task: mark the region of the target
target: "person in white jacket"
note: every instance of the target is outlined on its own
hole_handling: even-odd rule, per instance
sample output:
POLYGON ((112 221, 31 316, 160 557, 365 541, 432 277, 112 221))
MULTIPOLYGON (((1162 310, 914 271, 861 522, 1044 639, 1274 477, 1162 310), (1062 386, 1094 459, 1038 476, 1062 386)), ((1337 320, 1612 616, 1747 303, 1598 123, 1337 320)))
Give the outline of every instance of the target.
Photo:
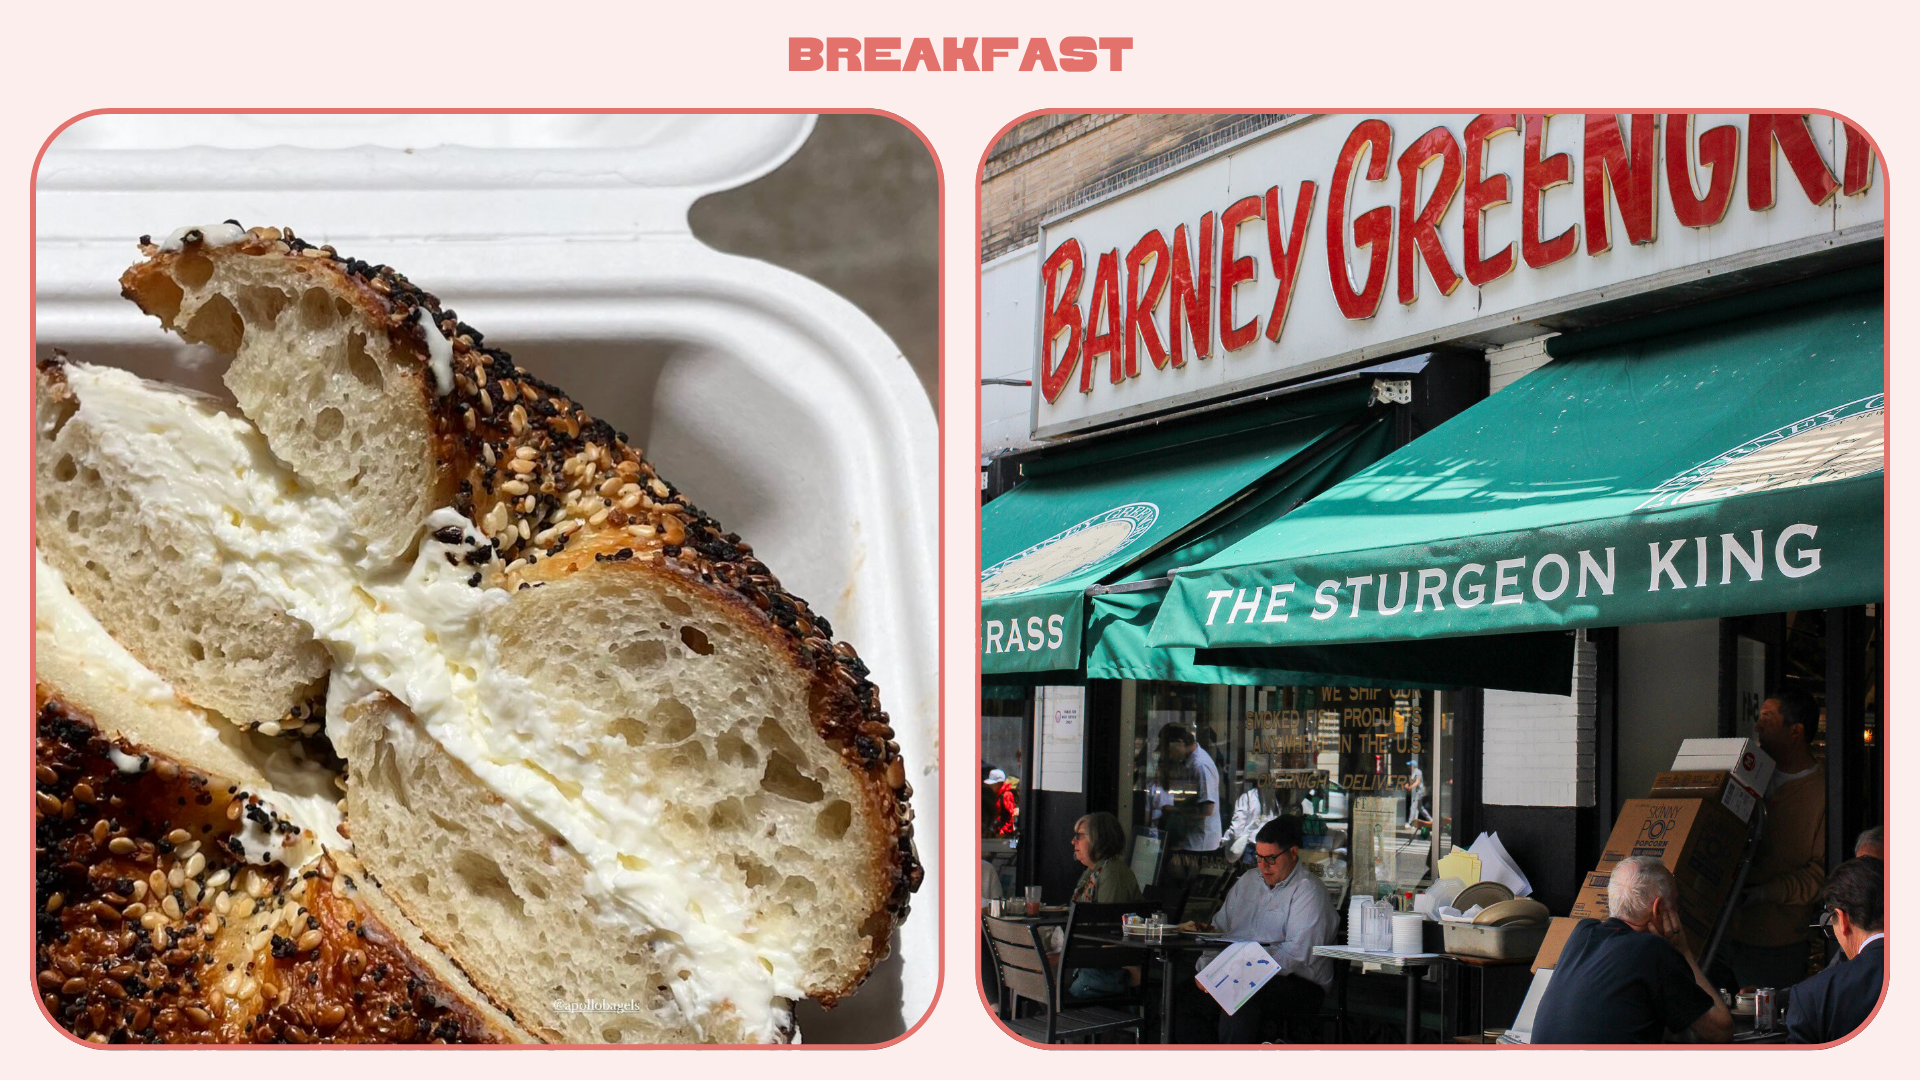
POLYGON ((1250 861, 1244 854, 1261 827, 1278 815, 1277 800, 1272 789, 1260 786, 1251 786, 1239 796, 1234 805, 1231 822, 1226 837, 1229 857, 1236 861, 1250 861))

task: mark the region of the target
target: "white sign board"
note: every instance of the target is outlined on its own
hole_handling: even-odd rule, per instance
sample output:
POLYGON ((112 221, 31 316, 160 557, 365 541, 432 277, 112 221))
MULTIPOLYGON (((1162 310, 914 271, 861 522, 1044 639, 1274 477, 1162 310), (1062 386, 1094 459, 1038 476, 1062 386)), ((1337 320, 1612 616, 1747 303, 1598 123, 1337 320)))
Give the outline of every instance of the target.
POLYGON ((1884 203, 1877 161, 1865 138, 1831 117, 1792 115, 1314 115, 1047 225, 1041 232, 1031 419, 1034 437, 1053 436, 1457 339, 1492 336, 1537 319, 1709 276, 1883 237, 1884 203))

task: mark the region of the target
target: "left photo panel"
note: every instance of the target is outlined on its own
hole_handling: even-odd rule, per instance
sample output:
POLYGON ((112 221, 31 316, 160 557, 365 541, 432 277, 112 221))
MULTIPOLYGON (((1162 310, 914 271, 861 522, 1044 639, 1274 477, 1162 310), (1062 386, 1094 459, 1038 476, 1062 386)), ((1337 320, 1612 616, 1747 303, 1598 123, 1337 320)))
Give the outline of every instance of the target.
POLYGON ((916 130, 886 115, 570 113, 100 113, 82 115, 49 138, 34 176, 34 413, 34 993, 55 1033, 85 1043, 889 1044, 920 1025, 940 987, 939 844, 938 493, 939 164, 916 130))

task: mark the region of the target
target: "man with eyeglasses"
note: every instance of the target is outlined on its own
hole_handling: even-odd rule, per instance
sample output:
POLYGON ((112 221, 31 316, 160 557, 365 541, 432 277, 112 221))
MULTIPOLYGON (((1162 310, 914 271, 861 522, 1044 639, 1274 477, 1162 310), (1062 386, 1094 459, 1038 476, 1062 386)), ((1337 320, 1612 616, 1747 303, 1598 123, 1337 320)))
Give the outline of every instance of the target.
POLYGON ((1816 926, 1839 945, 1846 958, 1791 988, 1786 1023, 1790 1042, 1822 1044, 1844 1038, 1864 1023, 1879 1001, 1884 983, 1884 864, 1877 858, 1858 858, 1842 864, 1829 877, 1822 898, 1824 911, 1816 926))
MULTIPOLYGON (((1301 818, 1286 814, 1268 822, 1254 837, 1257 874, 1243 874, 1229 892, 1216 916, 1218 934, 1234 940, 1260 942, 1281 970, 1230 1017, 1205 993, 1193 999, 1202 1011, 1210 1007, 1217 1018, 1218 1040, 1223 1043, 1261 1042, 1267 1021, 1284 1016, 1315 1013, 1334 978, 1333 961, 1312 956, 1314 946, 1332 944, 1336 916, 1322 880, 1300 865, 1301 818)), ((1218 952, 1204 954, 1197 965, 1203 969, 1218 952)))

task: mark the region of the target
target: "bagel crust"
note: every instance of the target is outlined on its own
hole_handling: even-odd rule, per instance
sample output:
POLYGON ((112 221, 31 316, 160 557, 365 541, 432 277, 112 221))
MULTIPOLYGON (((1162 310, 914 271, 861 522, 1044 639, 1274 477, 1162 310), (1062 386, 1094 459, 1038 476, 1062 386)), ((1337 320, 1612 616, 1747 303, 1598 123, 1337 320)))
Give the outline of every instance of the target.
POLYGON ((101 1043, 486 1043, 527 1041, 510 1018, 495 1011, 455 974, 442 975, 364 904, 346 856, 324 856, 297 874, 280 865, 248 865, 238 833, 250 821, 269 830, 291 827, 247 791, 123 737, 104 734, 94 719, 42 683, 36 687, 36 987, 48 1016, 79 1038, 101 1043))

